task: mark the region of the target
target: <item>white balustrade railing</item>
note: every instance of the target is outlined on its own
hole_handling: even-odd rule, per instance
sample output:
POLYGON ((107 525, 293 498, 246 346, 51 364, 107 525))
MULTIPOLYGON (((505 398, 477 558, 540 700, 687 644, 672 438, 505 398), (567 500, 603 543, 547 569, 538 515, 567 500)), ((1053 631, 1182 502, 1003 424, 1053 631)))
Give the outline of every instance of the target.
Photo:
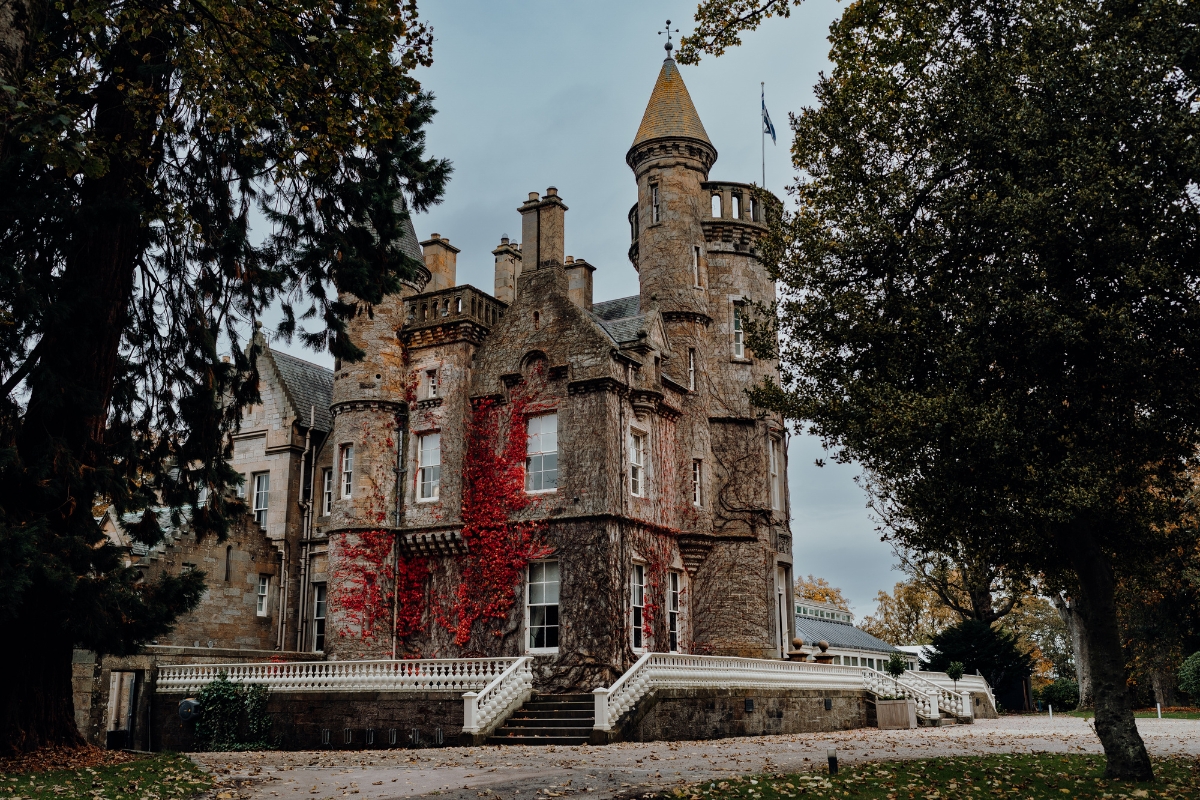
POLYGON ((956 717, 964 718, 973 716, 969 694, 956 691, 952 688, 946 688, 924 677, 929 673, 921 673, 907 669, 900 681, 908 684, 917 690, 929 693, 937 693, 939 709, 953 713, 956 717))
POLYGON ((598 730, 611 730, 625 713, 650 691, 660 688, 733 688, 854 690, 863 688, 862 671, 857 668, 773 659, 762 659, 658 653, 646 653, 610 687, 594 689, 595 715, 594 727, 598 730))
POLYGON ((468 692, 463 695, 464 707, 464 733, 477 734, 489 731, 529 698, 532 692, 533 678, 532 671, 533 657, 525 656, 518 659, 479 692, 468 692))
POLYGON ((259 684, 274 692, 399 691, 473 691, 485 689, 526 657, 505 658, 429 659, 395 660, 172 665, 159 667, 156 689, 159 693, 195 693, 222 674, 234 682, 259 684))
POLYGON ((941 687, 961 694, 978 693, 987 696, 992 705, 995 709, 995 699, 992 689, 984 677, 980 675, 970 675, 964 674, 956 685, 945 672, 920 671, 919 675, 924 679, 941 687))

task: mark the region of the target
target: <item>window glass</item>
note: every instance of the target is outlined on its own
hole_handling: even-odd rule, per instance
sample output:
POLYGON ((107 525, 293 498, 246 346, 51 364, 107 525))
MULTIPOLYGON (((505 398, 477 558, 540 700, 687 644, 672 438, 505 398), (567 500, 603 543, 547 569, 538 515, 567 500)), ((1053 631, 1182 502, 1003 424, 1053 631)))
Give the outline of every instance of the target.
POLYGON ((239 473, 239 480, 235 488, 235 495, 239 498, 245 498, 247 489, 246 477, 245 474, 239 473))
POLYGON ((527 432, 526 491, 531 492, 552 491, 557 488, 558 480, 557 413, 550 413, 529 418, 527 432))
POLYGON ((656 185, 651 185, 651 202, 652 206, 651 213, 652 223, 656 224, 661 221, 661 215, 659 201, 659 187, 656 185))
POLYGON ((693 246, 692 261, 692 268, 694 287, 701 288, 700 263, 701 248, 698 246, 693 246))
POLYGON ((314 651, 320 652, 324 650, 327 606, 327 591, 325 583, 316 583, 314 587, 314 643, 313 647, 314 651))
POLYGON ((438 391, 439 387, 438 382, 438 374, 436 370, 429 370, 427 373, 427 397, 431 399, 438 397, 438 391))
MULTIPOLYGON (((771 508, 776 511, 781 510, 783 505, 784 485, 782 443, 779 439, 769 438, 770 462, 770 476, 771 508)), ((819 616, 826 617, 831 616, 828 612, 821 611, 819 616)))
POLYGON ((260 575, 257 588, 257 601, 256 610, 258 616, 267 616, 268 612, 268 596, 270 575, 260 575))
POLYGON ((645 644, 645 619, 644 614, 645 592, 645 565, 635 564, 632 569, 631 590, 631 631, 632 647, 636 650, 644 649, 645 644))
POLYGON ((270 473, 259 473, 254 476, 254 486, 253 509, 256 522, 262 528, 266 528, 269 503, 270 483, 270 473))
POLYGON ((695 507, 702 507, 702 463, 700 459, 695 459, 692 465, 692 502, 695 507))
POLYGON ((645 496, 646 492, 646 435, 631 431, 629 452, 630 464, 630 491, 633 496, 645 496))
POLYGON ((327 516, 332 512, 333 489, 333 470, 329 468, 323 469, 322 486, 322 503, 321 508, 323 516, 327 516))
POLYGON ((742 308, 740 304, 735 304, 733 311, 734 347, 734 353, 735 357, 742 358, 745 354, 744 332, 743 327, 742 308))
POLYGON ((688 388, 692 391, 696 391, 696 352, 694 348, 688 349, 688 388))
POLYGON ((419 458, 418 483, 418 500, 430 500, 437 499, 440 493, 440 433, 432 433, 423 435, 418 438, 419 458))
POLYGON ((350 498, 352 495, 353 485, 354 454, 354 449, 352 445, 344 445, 342 449, 341 458, 341 494, 342 498, 350 498))
POLYGON ((527 610, 527 622, 529 633, 529 649, 557 649, 559 642, 559 594, 560 582, 558 561, 542 561, 529 563, 529 572, 527 610))
POLYGON ((711 210, 711 216, 714 218, 722 218, 722 200, 721 195, 717 194, 712 195, 711 210))
POLYGON ((667 598, 668 608, 668 620, 669 652, 679 652, 679 626, 681 574, 672 570, 668 575, 668 594, 667 598))

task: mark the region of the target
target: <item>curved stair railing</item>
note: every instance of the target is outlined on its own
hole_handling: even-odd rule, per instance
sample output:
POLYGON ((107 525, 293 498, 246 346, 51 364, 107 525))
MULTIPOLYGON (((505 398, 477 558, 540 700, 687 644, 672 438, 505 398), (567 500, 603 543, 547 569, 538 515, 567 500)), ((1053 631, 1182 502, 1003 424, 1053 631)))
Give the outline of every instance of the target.
POLYGON ((914 688, 923 690, 928 693, 937 693, 939 709, 950 712, 957 718, 973 718, 973 712, 969 694, 965 692, 957 692, 950 688, 946 688, 926 678, 915 671, 907 670, 899 680, 910 685, 914 688))
POLYGON ((868 668, 862 671, 863 687, 878 698, 880 695, 914 700, 917 717, 928 719, 940 719, 939 691, 931 691, 924 687, 915 686, 900 679, 896 679, 885 673, 868 668))
POLYGON ((533 659, 530 655, 514 659, 511 665, 479 692, 468 692, 463 695, 464 707, 464 721, 463 732, 469 734, 486 733, 510 715, 528 699, 532 691, 533 681, 532 669, 533 659))

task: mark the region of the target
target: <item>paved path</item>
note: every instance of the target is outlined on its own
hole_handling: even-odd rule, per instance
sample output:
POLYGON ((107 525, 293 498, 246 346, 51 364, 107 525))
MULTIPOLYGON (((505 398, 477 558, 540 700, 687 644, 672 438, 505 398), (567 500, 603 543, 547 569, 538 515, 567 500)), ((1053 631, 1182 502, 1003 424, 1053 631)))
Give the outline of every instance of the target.
MULTIPOLYGON (((218 797, 260 800, 323 800, 343 797, 370 800, 438 795, 440 800, 535 800, 581 794, 594 799, 636 794, 637 789, 659 788, 740 774, 825 768, 827 748, 836 747, 842 764, 872 760, 994 753, 1064 752, 1101 752, 1100 744, 1088 722, 1075 717, 1008 717, 998 720, 980 720, 973 725, 899 731, 861 730, 833 733, 726 739, 717 741, 544 747, 512 746, 379 751, 226 753, 195 754, 195 761, 224 780, 218 797)), ((1200 755, 1200 721, 1138 719, 1138 727, 1152 755, 1200 755)))

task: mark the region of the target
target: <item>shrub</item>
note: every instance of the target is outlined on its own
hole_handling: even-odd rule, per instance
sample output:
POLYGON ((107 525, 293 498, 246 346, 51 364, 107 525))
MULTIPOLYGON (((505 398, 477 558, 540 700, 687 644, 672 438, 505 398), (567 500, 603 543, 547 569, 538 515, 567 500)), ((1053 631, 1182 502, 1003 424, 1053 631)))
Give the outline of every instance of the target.
POLYGON ((234 683, 222 672, 218 678, 205 686, 197 696, 201 711, 195 730, 197 742, 201 749, 212 751, 267 749, 272 746, 268 739, 271 721, 266 709, 268 696, 265 687, 257 684, 234 683))
POLYGON ((1186 659, 1181 666, 1179 672, 1179 688, 1191 697, 1193 704, 1200 703, 1200 652, 1196 652, 1186 659))
POLYGON ((1073 710, 1079 703, 1079 687, 1076 681, 1064 678, 1060 678, 1044 687, 1040 693, 1040 698, 1043 703, 1063 711, 1073 710))

